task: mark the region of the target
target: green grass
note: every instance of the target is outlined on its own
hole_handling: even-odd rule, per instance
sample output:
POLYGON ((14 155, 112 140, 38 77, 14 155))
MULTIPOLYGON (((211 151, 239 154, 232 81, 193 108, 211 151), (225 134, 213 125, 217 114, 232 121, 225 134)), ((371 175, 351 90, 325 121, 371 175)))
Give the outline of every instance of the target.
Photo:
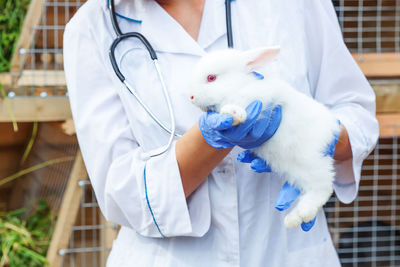
MULTIPOLYGON (((2 99, 11 119, 14 131, 15 132, 19 131, 18 130, 18 127, 16 119, 14 115, 14 113, 11 107, 9 102, 8 101, 8 97, 7 99, 6 93, 2 84, 0 84, 0 100, 2 99)), ((1 50, 0 52, 1 54, 1 50)), ((3 0, 0 0, 1 1, 3 0)))
POLYGON ((29 6, 30 0, 0 0, 0 66, 0 72, 5 72, 9 71, 10 67, 10 63, 20 32, 23 22, 25 14, 29 6))
POLYGON ((25 219, 24 216, 25 210, 23 209, 13 211, 0 214, 0 267, 6 266, 13 267, 32 267, 47 266, 46 255, 54 228, 55 218, 46 202, 43 200, 39 200, 35 211, 32 215, 25 219))

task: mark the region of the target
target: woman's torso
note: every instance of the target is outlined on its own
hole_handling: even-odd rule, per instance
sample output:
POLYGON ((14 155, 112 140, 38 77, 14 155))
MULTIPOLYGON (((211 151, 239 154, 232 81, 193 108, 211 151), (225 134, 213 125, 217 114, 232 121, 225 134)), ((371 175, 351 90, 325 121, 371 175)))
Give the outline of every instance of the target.
MULTIPOLYGON (((252 172, 248 165, 236 162, 236 155, 240 150, 235 148, 210 175, 206 182, 200 186, 208 188, 211 212, 211 222, 209 231, 202 238, 182 237, 159 239, 143 237, 128 228, 123 227, 114 245, 107 266, 322 266, 340 266, 330 238, 323 212, 319 213, 316 225, 310 232, 305 233, 300 229, 286 229, 282 223, 286 212, 278 212, 274 207, 275 198, 285 180, 273 174, 257 174, 252 172)), ((191 104, 186 92, 186 84, 193 64, 206 52, 227 48, 224 0, 206 0, 199 37, 196 43, 155 1, 145 1, 145 10, 142 24, 120 19, 122 31, 139 31, 145 35, 158 53, 159 64, 171 96, 175 114, 178 133, 183 133, 196 123, 201 111, 191 104)), ((255 1, 238 0, 232 2, 232 15, 234 47, 243 50, 260 46, 280 45, 282 52, 278 62, 269 71, 276 71, 289 83, 303 93, 312 96, 313 92, 308 80, 306 37, 302 16, 302 1, 255 1)), ((108 57, 108 50, 114 36, 104 0, 90 0, 77 16, 91 16, 92 26, 99 48, 117 89, 127 114, 133 133, 141 147, 145 150, 165 144, 169 136, 152 122, 129 92, 122 86, 112 70, 108 57)), ((160 118, 169 126, 168 110, 164 100, 161 87, 146 50, 137 41, 128 41, 120 45, 116 52, 117 60, 122 71, 141 97, 160 118)), ((127 16, 135 14, 129 10, 129 5, 123 1, 116 9, 127 16)))

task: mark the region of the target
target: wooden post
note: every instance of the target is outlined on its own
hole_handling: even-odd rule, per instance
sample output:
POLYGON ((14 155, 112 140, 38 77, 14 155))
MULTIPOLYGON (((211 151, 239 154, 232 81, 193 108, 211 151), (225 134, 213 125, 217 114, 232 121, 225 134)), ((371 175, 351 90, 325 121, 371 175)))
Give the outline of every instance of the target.
MULTIPOLYGON (((376 84, 372 83, 372 86, 375 92, 376 96, 376 113, 400 113, 400 82, 398 83, 392 83, 386 84, 384 83, 380 84, 376 84)), ((400 70, 400 65, 399 68, 400 70)))
POLYGON ((47 255, 47 259, 51 267, 57 267, 61 266, 62 258, 59 254, 59 249, 67 249, 72 230, 72 228, 75 223, 78 214, 80 203, 83 193, 82 188, 77 184, 81 180, 86 180, 88 177, 83 160, 82 156, 79 150, 78 151, 75 160, 64 195, 55 228, 47 255))
POLYGON ((29 49, 31 45, 32 35, 31 37, 32 30, 35 26, 39 25, 42 15, 43 11, 43 7, 45 0, 31 0, 23 25, 20 36, 17 43, 14 54, 11 61, 11 72, 19 72, 20 56, 20 49, 29 49))
POLYGON ((387 137, 400 136, 400 113, 393 113, 391 114, 377 114, 377 119, 379 123, 380 129, 380 137, 387 137))
POLYGON ((359 66, 363 72, 365 76, 370 77, 377 77, 381 78, 390 77, 396 77, 400 76, 400 53, 354 53, 353 57, 357 62, 359 66))

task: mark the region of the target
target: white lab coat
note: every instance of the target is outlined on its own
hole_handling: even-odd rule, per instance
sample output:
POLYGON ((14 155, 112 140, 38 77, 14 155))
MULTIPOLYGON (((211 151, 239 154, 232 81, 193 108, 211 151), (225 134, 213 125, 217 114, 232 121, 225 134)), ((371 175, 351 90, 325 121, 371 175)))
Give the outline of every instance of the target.
MULTIPOLYGON (((106 218, 123 225, 108 260, 108 266, 334 266, 340 265, 329 234, 324 213, 320 212, 314 227, 307 234, 300 229, 286 229, 282 223, 287 211, 279 212, 274 207, 275 199, 285 179, 269 173, 258 174, 251 171, 248 165, 236 162, 235 158, 240 149, 236 148, 214 169, 207 179, 189 198, 185 199, 175 153, 175 142, 167 153, 145 161, 140 152, 165 144, 169 136, 154 123, 115 76, 107 53, 115 36, 104 0, 89 0, 67 25, 64 40, 65 68, 71 105, 79 142, 87 168, 99 205, 106 218)), ((300 91, 325 104, 346 127, 350 137, 353 159, 337 164, 336 193, 340 200, 347 203, 352 201, 357 193, 362 161, 376 144, 378 129, 375 114, 375 96, 368 83, 344 45, 331 2, 327 0, 293 0, 289 1, 269 0, 237 0, 232 3, 233 32, 235 48, 243 50, 265 45, 280 45, 282 51, 275 70, 300 91)), ((122 0, 117 7, 117 13, 138 20, 142 23, 119 19, 122 32, 139 31, 147 37, 157 52, 162 71, 171 95, 179 134, 183 133, 196 123, 201 112, 189 102, 186 85, 192 66, 205 52, 227 48, 224 0, 206 0, 198 41, 194 41, 176 21, 172 18, 154 1, 143 1, 142 8, 135 8, 132 0, 122 0)), ((121 44, 115 54, 122 71, 144 100, 163 121, 169 125, 168 110, 164 101, 160 85, 146 50, 136 41, 128 41, 121 44)))

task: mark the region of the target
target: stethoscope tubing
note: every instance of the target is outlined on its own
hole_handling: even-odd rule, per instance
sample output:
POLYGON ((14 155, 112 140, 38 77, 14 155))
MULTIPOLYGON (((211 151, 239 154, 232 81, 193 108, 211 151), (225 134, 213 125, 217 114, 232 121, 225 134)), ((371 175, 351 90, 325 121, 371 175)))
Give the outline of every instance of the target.
POLYGON ((233 0, 225 0, 225 12, 226 18, 227 36, 227 40, 228 48, 233 48, 233 36, 232 29, 231 10, 231 1, 233 0))
MULTIPOLYGON (((117 21, 117 13, 116 15, 114 0, 109 1, 110 16, 113 28, 117 36, 113 42, 109 50, 109 55, 111 63, 116 75, 119 79, 153 120, 164 130, 170 134, 170 137, 167 144, 156 149, 143 153, 142 157, 146 158, 158 156, 166 152, 170 147, 175 137, 180 137, 182 136, 176 133, 176 123, 171 100, 158 63, 157 55, 150 43, 143 35, 137 32, 122 33, 117 21), (120 42, 129 38, 136 38, 145 46, 152 60, 157 73, 157 75, 162 86, 163 95, 168 107, 171 124, 171 130, 162 122, 158 118, 142 100, 126 79, 119 68, 114 53, 117 46, 120 42)), ((233 0, 225 0, 226 14, 227 37, 228 47, 233 48, 232 26, 231 21, 231 9, 230 2, 233 0)))

